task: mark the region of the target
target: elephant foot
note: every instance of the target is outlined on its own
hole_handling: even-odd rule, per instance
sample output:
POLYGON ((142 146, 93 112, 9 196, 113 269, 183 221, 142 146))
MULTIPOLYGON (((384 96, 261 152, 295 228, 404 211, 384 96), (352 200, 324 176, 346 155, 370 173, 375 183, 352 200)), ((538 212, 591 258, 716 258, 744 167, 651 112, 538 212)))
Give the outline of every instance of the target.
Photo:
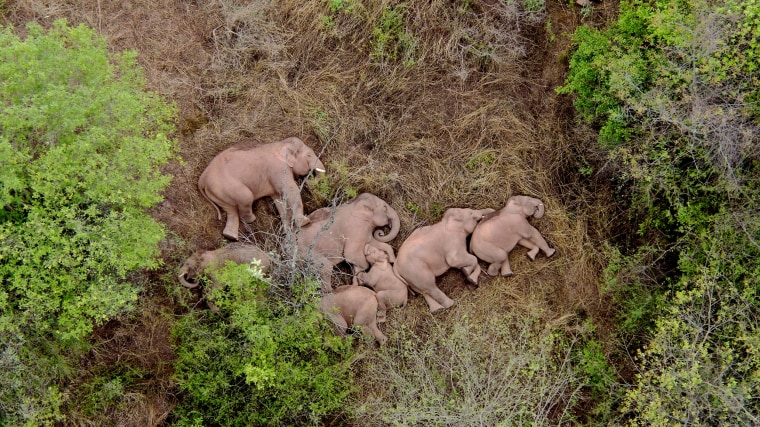
POLYGON ((294 222, 297 227, 303 227, 309 224, 311 221, 308 217, 304 216, 303 216, 299 218, 295 218, 294 222))
POLYGON ((471 291, 473 291, 477 290, 479 286, 468 282, 466 285, 467 289, 471 291))
POLYGON ((256 219, 256 218, 255 214, 251 213, 249 214, 251 215, 246 214, 246 215, 241 216, 241 221, 248 224, 253 223, 256 219))
POLYGON ((233 234, 226 231, 223 231, 223 237, 231 241, 235 241, 235 242, 239 240, 237 232, 233 234))
POLYGON ((514 275, 513 271, 510 269, 503 271, 499 274, 504 277, 510 277, 514 275))
POLYGON ((490 276, 498 276, 501 265, 494 263, 489 266, 487 270, 487 274, 490 276))
POLYGON ((548 257, 552 257, 555 254, 556 250, 552 248, 550 248, 549 251, 546 252, 546 256, 548 257))
POLYGON ((531 250, 526 254, 528 258, 532 261, 534 261, 537 254, 538 254, 539 250, 540 249, 536 248, 532 250, 531 250))

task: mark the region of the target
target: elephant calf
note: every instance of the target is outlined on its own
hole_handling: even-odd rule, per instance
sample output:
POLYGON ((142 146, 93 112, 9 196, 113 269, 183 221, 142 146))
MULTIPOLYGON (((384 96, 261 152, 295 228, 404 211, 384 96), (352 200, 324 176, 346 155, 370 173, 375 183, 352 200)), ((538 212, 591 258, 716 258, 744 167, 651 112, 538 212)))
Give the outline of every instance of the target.
POLYGON ((500 275, 509 277, 513 274, 509 262, 508 255, 518 244, 529 249, 527 255, 532 261, 541 249, 548 258, 555 254, 555 249, 549 247, 539 231, 528 222, 527 218, 531 216, 538 219, 544 215, 545 210, 543 202, 536 198, 525 196, 513 196, 508 199, 506 206, 480 222, 473 232, 470 244, 471 251, 480 259, 490 263, 487 273, 492 276, 500 275))
POLYGON ((442 220, 435 224, 418 228, 404 241, 399 249, 394 267, 395 273, 404 280, 413 291, 422 294, 431 312, 451 307, 455 302, 437 287, 436 278, 451 268, 460 269, 472 285, 476 285, 481 271, 477 257, 467 252, 466 239, 473 231, 480 220, 486 215, 493 212, 493 209, 475 210, 471 209, 451 208, 445 211, 442 220))
POLYGON ((338 335, 346 335, 349 327, 361 326, 363 330, 370 332, 381 346, 388 339, 380 330, 377 325, 378 302, 375 292, 365 287, 353 286, 342 286, 335 289, 333 293, 325 294, 320 301, 320 310, 331 319, 338 335))
MULTIPOLYGON (((178 277, 181 284, 188 288, 196 288, 199 284, 198 280, 205 270, 209 268, 213 270, 223 267, 228 260, 240 264, 246 264, 256 260, 260 261, 262 270, 267 273, 271 266, 271 261, 267 253, 255 245, 240 243, 232 243, 215 250, 200 251, 193 254, 184 262, 179 271, 178 277)), ((210 309, 215 312, 219 310, 211 301, 207 301, 210 309)), ((209 271, 209 278, 212 283, 212 289, 218 285, 209 271)))
POLYGON ((359 284, 368 286, 376 292, 378 303, 378 309, 377 318, 380 323, 385 322, 388 308, 403 307, 407 304, 408 298, 408 289, 406 285, 394 272, 387 253, 367 243, 364 250, 367 260, 372 266, 368 272, 358 272, 357 277, 359 284))

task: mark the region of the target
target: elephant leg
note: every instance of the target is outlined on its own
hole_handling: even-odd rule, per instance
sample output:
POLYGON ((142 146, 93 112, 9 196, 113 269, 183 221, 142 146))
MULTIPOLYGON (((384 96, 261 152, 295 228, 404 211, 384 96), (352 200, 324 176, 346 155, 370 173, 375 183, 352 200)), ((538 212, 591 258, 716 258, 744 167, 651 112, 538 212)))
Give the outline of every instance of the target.
POLYGON ((321 279, 321 291, 324 293, 332 293, 332 286, 331 282, 333 269, 333 265, 326 257, 322 256, 318 256, 315 254, 313 258, 313 263, 315 267, 319 270, 319 274, 321 279))
POLYGON ((535 256, 539 253, 540 248, 530 240, 528 239, 521 239, 518 243, 519 245, 529 249, 528 253, 526 254, 532 261, 535 260, 535 256))
POLYGON ((555 249, 549 247, 549 246, 539 231, 534 227, 530 226, 530 234, 529 238, 531 242, 543 251, 547 257, 551 257, 555 253, 555 249))
POLYGON ((450 267, 457 268, 464 272, 469 282, 477 286, 478 279, 481 272, 481 269, 478 262, 478 258, 473 255, 466 252, 452 252, 447 254, 446 261, 450 267))
POLYGON ((509 263, 509 259, 506 259, 502 265, 499 274, 504 277, 510 277, 514 274, 509 263))
POLYGON ((388 339, 382 332, 378 327, 376 323, 374 322, 370 322, 371 323, 367 326, 370 332, 374 337, 380 345, 383 345, 388 339))
POLYGON ((376 297, 378 301, 377 316, 377 323, 385 323, 387 316, 387 309, 389 305, 388 302, 389 298, 386 291, 381 291, 377 293, 376 297))
POLYGON ((227 216, 226 224, 224 229, 222 233, 224 237, 230 240, 234 241, 238 241, 239 229, 239 221, 238 210, 234 207, 230 208, 225 208, 227 216))
POLYGON ((348 329, 348 325, 346 321, 342 315, 337 313, 331 314, 329 316, 333 324, 333 327, 336 333, 341 336, 346 336, 348 329))
POLYGON ((285 183, 279 197, 283 204, 286 212, 285 214, 281 214, 283 222, 287 221, 288 225, 292 222, 297 227, 303 226, 309 223, 310 221, 304 214, 302 201, 299 186, 292 180, 285 183))

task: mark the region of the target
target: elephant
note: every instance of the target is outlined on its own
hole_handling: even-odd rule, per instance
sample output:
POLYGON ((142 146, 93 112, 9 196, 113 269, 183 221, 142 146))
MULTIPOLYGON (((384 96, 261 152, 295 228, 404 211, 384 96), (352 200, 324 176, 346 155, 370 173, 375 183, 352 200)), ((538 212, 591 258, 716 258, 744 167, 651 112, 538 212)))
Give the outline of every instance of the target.
POLYGON ((290 137, 283 140, 250 148, 235 146, 226 149, 214 157, 200 176, 198 186, 201 193, 216 209, 218 220, 222 219, 220 208, 226 212, 227 218, 222 235, 232 241, 238 241, 239 221, 250 223, 256 220, 251 206, 255 200, 268 196, 273 199, 286 230, 293 224, 301 226, 309 222, 303 213, 303 205, 295 178, 309 174, 312 170, 319 174, 325 172, 325 168, 313 150, 297 137, 290 137))
POLYGON ((380 345, 386 342, 387 338, 380 330, 377 325, 378 302, 375 292, 365 287, 357 286, 340 286, 334 292, 323 295, 319 303, 320 311, 330 318, 336 331, 340 335, 346 335, 348 327, 361 326, 363 330, 372 334, 380 345))
POLYGON ((549 246, 538 230, 529 224, 527 217, 541 218, 544 214, 545 210, 543 202, 537 198, 521 195, 509 197, 505 206, 480 222, 472 234, 470 245, 470 251, 480 259, 490 263, 487 273, 492 276, 513 276, 508 257, 509 253, 518 244, 529 249, 527 256, 533 261, 541 249, 548 258, 555 254, 555 250, 549 246))
POLYGON ((368 272, 359 272, 357 275, 359 285, 367 286, 376 292, 378 303, 378 311, 377 318, 379 323, 385 322, 388 308, 402 307, 406 306, 408 299, 408 290, 407 286, 394 272, 387 253, 381 250, 376 248, 370 244, 366 244, 364 251, 367 260, 371 266, 368 272))
MULTIPOLYGON (((250 263, 255 260, 259 261, 263 272, 268 272, 271 267, 271 260, 267 253, 255 245, 240 243, 235 242, 215 250, 199 251, 190 256, 182 265, 179 271, 178 277, 181 284, 188 288, 196 288, 199 284, 198 280, 205 270, 210 268, 208 275, 211 282, 211 290, 218 286, 213 276, 213 270, 223 267, 228 260, 240 264, 245 264, 250 263)), ((219 310, 213 302, 207 300, 207 304, 214 313, 219 310)))
POLYGON ((332 288, 331 276, 334 266, 345 260, 351 266, 355 285, 357 272, 366 270, 369 266, 364 253, 364 248, 367 243, 387 253, 390 261, 396 261, 393 249, 388 243, 398 235, 400 224, 398 213, 383 200, 370 193, 362 193, 350 201, 333 208, 322 208, 313 212, 309 216, 310 222, 299 230, 297 234, 299 248, 305 256, 310 257, 320 270, 323 292, 330 292, 332 288), (386 235, 380 227, 390 226, 390 231, 386 235))
POLYGON ((445 211, 442 220, 435 224, 418 228, 404 241, 399 249, 394 267, 395 274, 402 278, 412 291, 423 294, 431 313, 453 306, 454 302, 436 286, 436 277, 441 275, 451 268, 457 268, 462 270, 471 284, 476 286, 481 270, 476 257, 468 252, 466 240, 484 216, 495 211, 491 209, 478 210, 463 208, 450 208, 445 211))

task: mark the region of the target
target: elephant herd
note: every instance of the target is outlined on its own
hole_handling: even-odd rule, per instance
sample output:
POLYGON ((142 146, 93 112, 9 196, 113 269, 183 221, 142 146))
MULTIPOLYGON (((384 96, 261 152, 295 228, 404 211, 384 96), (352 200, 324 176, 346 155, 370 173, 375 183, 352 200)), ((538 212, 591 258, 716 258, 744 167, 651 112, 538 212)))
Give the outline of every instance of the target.
MULTIPOLYGON (((437 287, 436 278, 451 268, 460 269, 472 288, 477 284, 481 271, 479 260, 489 263, 488 275, 512 276, 508 255, 517 244, 526 248, 532 261, 540 250, 549 258, 555 253, 542 236, 528 221, 528 217, 542 218, 546 209, 540 199, 520 195, 510 197, 504 207, 498 210, 490 209, 449 208, 438 223, 415 229, 401 245, 397 254, 389 243, 399 234, 400 222, 398 213, 383 200, 366 192, 339 206, 320 208, 305 217, 296 179, 312 172, 325 173, 325 167, 311 148, 294 136, 278 142, 251 147, 234 146, 218 154, 201 174, 198 184, 201 194, 213 204, 221 221, 221 209, 228 215, 222 236, 237 242, 240 220, 247 225, 255 220, 251 205, 256 200, 268 196, 273 199, 286 230, 295 232, 300 256, 310 260, 319 270, 322 295, 319 309, 333 321, 338 333, 345 334, 349 328, 360 328, 371 333, 381 345, 387 340, 376 324, 385 322, 387 309, 406 306, 409 294, 421 294, 432 312, 451 307, 455 302, 437 287), (331 277, 335 266, 344 261, 350 266, 353 274, 352 285, 333 287, 331 277), (386 235, 383 227, 390 227, 386 235)), ((180 268, 179 281, 190 289, 198 285, 198 279, 205 269, 219 267, 227 261, 245 264, 258 259, 266 272, 271 263, 267 254, 255 245, 234 242, 216 250, 199 252, 188 258, 180 268)), ((209 301, 212 311, 217 308, 209 301)))

